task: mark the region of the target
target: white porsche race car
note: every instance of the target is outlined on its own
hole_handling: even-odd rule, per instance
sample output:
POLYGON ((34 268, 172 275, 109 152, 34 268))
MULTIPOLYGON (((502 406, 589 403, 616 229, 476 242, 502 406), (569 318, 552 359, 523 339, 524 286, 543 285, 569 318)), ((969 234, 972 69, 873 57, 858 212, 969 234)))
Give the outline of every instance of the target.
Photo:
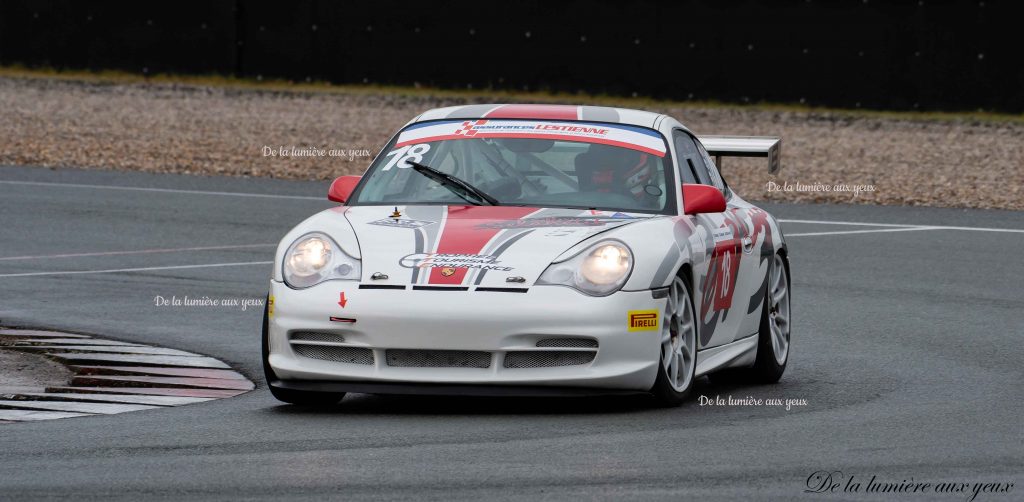
POLYGON ((786 369, 790 343, 789 269, 786 246, 775 218, 731 192, 711 157, 766 156, 772 173, 779 168, 779 138, 696 136, 671 117, 640 111, 602 107, 550 105, 468 105, 427 111, 399 130, 362 176, 344 176, 332 182, 328 198, 341 204, 312 216, 287 233, 277 249, 263 329, 263 360, 268 385, 277 400, 313 405, 339 402, 346 392, 488 395, 546 395, 649 392, 668 406, 682 403, 698 376, 720 371, 755 382, 776 382, 786 369))

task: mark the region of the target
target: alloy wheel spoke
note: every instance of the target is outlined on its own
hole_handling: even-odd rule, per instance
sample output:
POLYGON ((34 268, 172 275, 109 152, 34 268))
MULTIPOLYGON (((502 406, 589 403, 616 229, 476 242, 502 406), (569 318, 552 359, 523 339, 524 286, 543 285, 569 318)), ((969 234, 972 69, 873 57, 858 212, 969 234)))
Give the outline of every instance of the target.
POLYGON ((670 380, 673 385, 678 385, 678 373, 677 368, 678 364, 678 360, 674 353, 670 356, 670 361, 668 369, 668 375, 670 380))
POLYGON ((788 320, 786 316, 780 313, 777 313, 775 317, 775 324, 780 327, 780 328, 785 327, 788 325, 788 320))
POLYGON ((680 316, 679 328, 681 333, 688 333, 692 331, 694 326, 693 320, 687 316, 685 318, 680 316))
POLYGON ((779 337, 777 332, 773 330, 772 337, 772 343, 775 354, 781 353, 782 348, 779 337))

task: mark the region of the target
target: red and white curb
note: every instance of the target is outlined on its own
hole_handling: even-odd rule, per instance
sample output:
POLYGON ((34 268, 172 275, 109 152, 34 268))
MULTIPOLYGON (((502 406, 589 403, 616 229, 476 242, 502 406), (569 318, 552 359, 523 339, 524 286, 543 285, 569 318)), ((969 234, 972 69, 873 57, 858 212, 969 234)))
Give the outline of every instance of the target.
POLYGON ((103 339, 85 335, 50 331, 10 329, 0 329, 0 349, 10 349, 40 354, 66 365, 75 375, 66 385, 49 387, 43 392, 0 394, 0 423, 54 419, 105 414, 113 414, 189 404, 236 396, 254 389, 253 383, 221 361, 210 357, 183 351, 134 343, 103 339))

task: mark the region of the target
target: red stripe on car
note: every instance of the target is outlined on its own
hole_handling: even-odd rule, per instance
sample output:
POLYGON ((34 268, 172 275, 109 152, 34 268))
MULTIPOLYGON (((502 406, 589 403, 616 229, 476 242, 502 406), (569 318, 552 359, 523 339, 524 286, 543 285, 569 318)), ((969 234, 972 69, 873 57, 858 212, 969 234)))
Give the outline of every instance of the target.
MULTIPOLYGON (((521 207, 487 206, 449 206, 446 221, 435 252, 441 254, 479 254, 483 248, 501 229, 485 228, 480 226, 491 221, 516 220, 535 212, 537 208, 521 207)), ((443 267, 430 268, 429 284, 461 284, 468 272, 468 268, 455 268, 455 272, 448 276, 442 274, 443 267)))

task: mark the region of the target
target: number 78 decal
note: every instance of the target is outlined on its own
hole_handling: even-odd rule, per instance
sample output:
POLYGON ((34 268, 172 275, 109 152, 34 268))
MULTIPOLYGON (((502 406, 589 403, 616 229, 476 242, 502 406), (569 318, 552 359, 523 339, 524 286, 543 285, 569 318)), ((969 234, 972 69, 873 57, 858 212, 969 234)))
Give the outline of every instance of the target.
POLYGON ((406 162, 411 161, 421 163, 425 154, 431 149, 429 144, 424 143, 422 144, 408 145, 394 150, 386 154, 386 157, 391 157, 390 161, 380 170, 387 171, 396 166, 401 169, 412 167, 406 162))

